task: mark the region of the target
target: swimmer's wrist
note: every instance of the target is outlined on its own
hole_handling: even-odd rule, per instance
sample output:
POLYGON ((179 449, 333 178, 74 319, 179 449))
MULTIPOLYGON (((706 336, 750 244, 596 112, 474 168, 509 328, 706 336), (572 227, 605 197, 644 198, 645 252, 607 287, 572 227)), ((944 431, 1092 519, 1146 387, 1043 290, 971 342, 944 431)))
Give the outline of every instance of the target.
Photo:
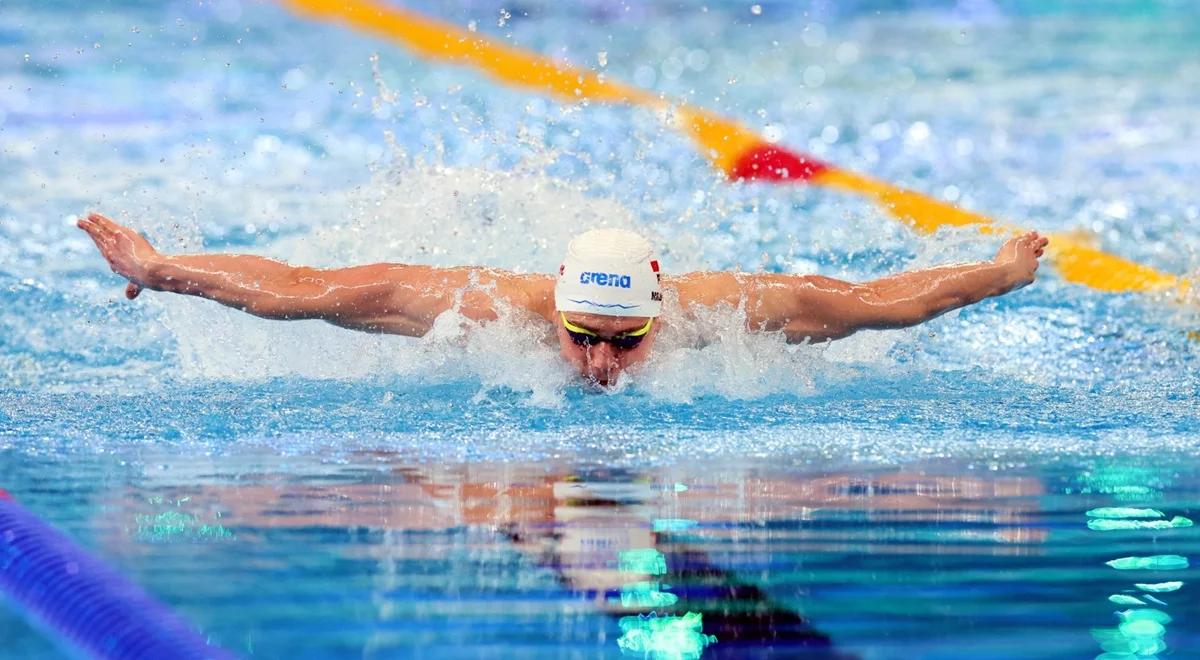
POLYGON ((1015 267, 1015 263, 1011 262, 1002 262, 996 259, 992 264, 997 282, 996 291, 993 295, 1000 295, 1008 292, 1021 285, 1021 280, 1019 269, 1015 267))
POLYGON ((144 281, 139 284, 144 287, 152 290, 161 291, 166 289, 166 284, 171 279, 169 274, 170 264, 170 258, 160 254, 149 260, 144 264, 144 281))

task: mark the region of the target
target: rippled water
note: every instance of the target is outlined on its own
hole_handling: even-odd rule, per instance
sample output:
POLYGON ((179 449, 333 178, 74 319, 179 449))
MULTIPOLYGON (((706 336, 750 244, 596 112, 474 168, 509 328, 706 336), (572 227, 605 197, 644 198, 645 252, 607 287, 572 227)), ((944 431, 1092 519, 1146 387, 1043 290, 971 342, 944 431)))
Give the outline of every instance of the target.
MULTIPOLYGON (((218 3, 5 3, 0 19, 0 484, 242 656, 640 656, 649 643, 664 657, 813 653, 817 657, 1060 657, 1190 656, 1200 649, 1191 568, 1119 569, 1105 563, 1127 557, 1196 556, 1197 528, 1105 530, 1108 525, 1196 518, 1200 384, 1194 307, 1091 292, 1045 276, 1035 286, 909 331, 866 334, 823 348, 786 348, 775 338, 728 332, 704 350, 666 342, 656 359, 612 394, 584 392, 520 320, 422 340, 357 335, 315 323, 270 324, 201 301, 148 294, 131 304, 70 217, 92 207, 143 229, 166 250, 240 250, 320 265, 386 260, 551 270, 570 235, 595 223, 635 226, 659 241, 668 270, 735 267, 865 278, 933 262, 987 257, 996 245, 969 232, 917 238, 863 202, 821 190, 728 185, 652 114, 626 108, 566 107, 499 88, 464 70, 431 66, 385 44, 295 18, 272 4, 218 3), (1161 519, 1088 516, 1100 507, 1155 508, 1161 519), (1173 582, 1177 591, 1135 587, 1173 582)), ((519 9, 463 3, 422 8, 483 31, 727 113, 817 156, 1037 229, 1090 232, 1104 248, 1176 273, 1195 270, 1200 170, 1200 15, 1190 3, 962 2, 772 3, 660 8, 526 3, 519 9)), ((0 609, 0 654, 23 658, 63 652, 11 609, 0 609)))
MULTIPOLYGON (((397 450, 336 448, 303 440, 202 458, 174 443, 70 460, 10 451, 0 457, 17 469, 5 478, 28 505, 69 530, 200 625, 214 642, 240 654, 266 657, 422 654, 451 657, 503 655, 604 657, 635 646, 652 610, 658 619, 697 613, 702 624, 654 644, 668 657, 692 657, 707 645, 711 658, 766 654, 830 658, 963 657, 1031 658, 1092 657, 1108 649, 1166 647, 1172 657, 1187 657, 1198 642, 1193 568, 1117 569, 1105 563, 1126 557, 1195 556, 1200 542, 1192 528, 1151 531, 1091 530, 1099 506, 1153 505, 1168 517, 1195 515, 1199 502, 1196 469, 1164 457, 1038 456, 1036 461, 932 458, 885 466, 801 449, 767 459, 700 457, 657 464, 622 457, 622 436, 579 435, 570 444, 517 434, 506 439, 560 445, 539 461, 431 460, 418 441, 397 450), (1158 634, 1137 635, 1119 626, 1147 615, 1142 609, 1163 613, 1158 634)), ((12 657, 50 652, 47 644, 8 618, 0 621, 12 657)), ((716 444, 721 433, 689 438, 716 444)))

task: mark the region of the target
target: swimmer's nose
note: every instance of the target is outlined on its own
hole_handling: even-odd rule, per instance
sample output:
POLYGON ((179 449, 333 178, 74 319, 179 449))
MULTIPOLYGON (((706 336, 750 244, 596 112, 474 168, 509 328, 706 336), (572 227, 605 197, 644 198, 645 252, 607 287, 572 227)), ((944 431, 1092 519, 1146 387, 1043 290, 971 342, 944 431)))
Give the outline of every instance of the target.
POLYGON ((598 380, 604 381, 608 380, 609 376, 616 373, 619 368, 619 362, 616 352, 610 344, 605 343, 592 346, 588 353, 587 365, 590 375, 598 380))

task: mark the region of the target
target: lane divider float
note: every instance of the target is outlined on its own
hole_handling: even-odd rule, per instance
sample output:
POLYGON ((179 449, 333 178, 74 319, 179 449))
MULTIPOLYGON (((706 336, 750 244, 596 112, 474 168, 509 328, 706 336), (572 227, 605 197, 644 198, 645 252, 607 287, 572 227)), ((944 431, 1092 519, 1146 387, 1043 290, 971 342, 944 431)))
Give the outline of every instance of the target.
MULTIPOLYGON (((356 30, 395 42, 427 60, 471 67, 510 87, 545 95, 566 103, 593 102, 642 106, 668 115, 676 128, 687 134, 706 157, 730 179, 817 185, 868 198, 896 219, 925 234, 946 227, 974 226, 987 233, 1016 234, 1025 231, 919 193, 850 171, 772 143, 740 123, 700 107, 662 97, 651 92, 552 59, 405 9, 370 0, 280 0, 281 4, 302 15, 324 22, 340 22, 356 30)), ((1182 297, 1192 286, 1191 280, 1102 251, 1077 234, 1052 234, 1047 256, 1064 280, 1106 292, 1172 293, 1182 297)))
POLYGON ((88 657, 122 659, 174 658, 183 660, 232 658, 227 652, 209 644, 185 620, 63 534, 20 505, 5 491, 0 488, 0 596, 4 596, 34 623, 55 634, 88 657))

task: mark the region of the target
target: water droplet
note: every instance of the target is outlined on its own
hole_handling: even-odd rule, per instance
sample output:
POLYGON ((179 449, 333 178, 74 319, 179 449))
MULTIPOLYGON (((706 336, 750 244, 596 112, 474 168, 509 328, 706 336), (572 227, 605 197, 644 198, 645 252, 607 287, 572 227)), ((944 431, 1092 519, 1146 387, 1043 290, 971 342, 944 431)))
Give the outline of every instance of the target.
POLYGON ((801 38, 806 46, 814 48, 822 46, 826 43, 827 33, 825 26, 819 23, 812 23, 803 30, 801 38))
POLYGON ((819 87, 826 81, 826 75, 824 69, 818 65, 811 65, 805 69, 802 78, 806 87, 819 87))
POLYGON ((634 82, 639 86, 645 88, 649 88, 653 86, 657 78, 657 73, 654 67, 642 64, 638 66, 634 72, 634 82))
POLYGON ((607 66, 607 51, 599 51, 597 54, 597 61, 599 66, 603 67, 607 66))
POLYGON ((835 57, 839 64, 846 65, 854 64, 859 58, 859 48, 854 42, 844 42, 837 47, 835 57))
POLYGON ((751 6, 750 10, 753 15, 762 15, 762 8, 760 4, 755 4, 751 6))
POLYGON ((928 124, 922 121, 917 121, 912 124, 907 131, 906 136, 911 142, 921 142, 929 138, 931 134, 931 130, 928 124))

